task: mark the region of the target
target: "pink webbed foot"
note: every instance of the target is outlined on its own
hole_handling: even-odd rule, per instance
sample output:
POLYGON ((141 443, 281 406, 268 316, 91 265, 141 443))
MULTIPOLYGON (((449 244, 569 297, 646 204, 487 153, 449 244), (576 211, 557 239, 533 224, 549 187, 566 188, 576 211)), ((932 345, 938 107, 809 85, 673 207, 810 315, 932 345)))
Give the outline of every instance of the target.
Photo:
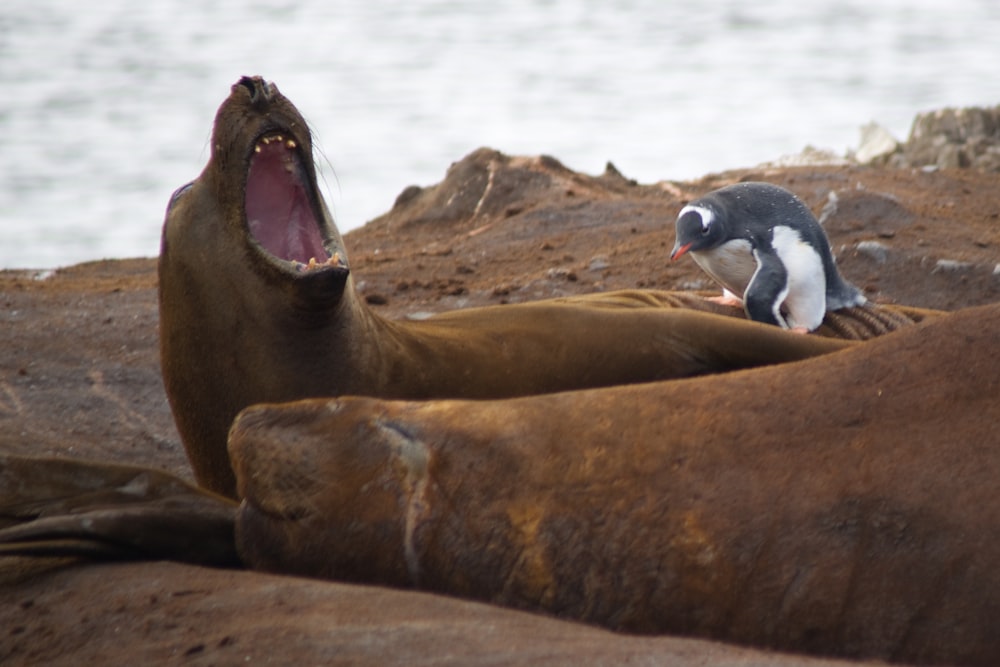
POLYGON ((730 292, 726 291, 722 295, 714 297, 707 297, 708 301, 724 306, 739 307, 743 307, 743 301, 738 297, 730 292))

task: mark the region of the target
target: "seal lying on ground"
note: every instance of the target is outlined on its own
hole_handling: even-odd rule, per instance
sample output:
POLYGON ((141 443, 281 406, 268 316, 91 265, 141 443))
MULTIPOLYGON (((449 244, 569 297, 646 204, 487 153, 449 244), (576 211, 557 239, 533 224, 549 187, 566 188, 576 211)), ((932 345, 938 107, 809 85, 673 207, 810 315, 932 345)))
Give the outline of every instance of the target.
MULTIPOLYGON (((816 338, 798 339, 736 319, 713 317, 693 310, 733 314, 695 295, 636 291, 560 299, 524 305, 474 309, 436 316, 426 321, 389 321, 373 313, 355 292, 342 240, 317 189, 309 130, 298 111, 273 85, 256 76, 242 78, 216 114, 210 161, 198 179, 172 195, 163 229, 159 271, 161 365, 171 409, 199 484, 231 497, 235 487, 226 449, 226 435, 236 413, 252 404, 348 394, 413 399, 438 397, 495 398, 672 378, 799 359, 844 348, 844 342, 816 338)), ((827 334, 860 339, 924 318, 924 312, 860 309, 835 321, 827 334)))
MULTIPOLYGON (((99 564, 63 568, 13 583, 8 580, 1 585, 0 625, 6 632, 0 648, 5 665, 230 665, 278 663, 282 665, 348 665, 355 667, 518 667, 530 664, 548 667, 604 667, 623 664, 637 667, 864 667, 858 664, 774 653, 688 638, 630 636, 580 624, 432 594, 162 562, 99 564)), ((0 558, 0 580, 4 572, 4 560, 0 558)))
POLYGON ((1000 517, 997 399, 1000 394, 1000 366, 996 354, 1000 305, 966 310, 818 359, 709 377, 489 402, 396 402, 359 398, 253 407, 237 418, 229 445, 243 501, 237 523, 238 550, 249 566, 269 571, 424 588, 636 632, 702 636, 785 650, 920 663, 993 664, 1000 662, 1000 534, 995 530, 1000 517))

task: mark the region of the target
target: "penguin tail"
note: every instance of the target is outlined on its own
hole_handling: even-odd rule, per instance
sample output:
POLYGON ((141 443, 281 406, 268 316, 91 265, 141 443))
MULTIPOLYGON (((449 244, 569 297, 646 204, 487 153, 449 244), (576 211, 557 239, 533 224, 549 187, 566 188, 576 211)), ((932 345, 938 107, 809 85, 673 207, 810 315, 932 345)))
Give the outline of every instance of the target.
POLYGON ((837 289, 832 291, 828 291, 826 300, 827 304, 827 311, 839 310, 845 308, 865 305, 868 300, 858 288, 845 282, 837 289))

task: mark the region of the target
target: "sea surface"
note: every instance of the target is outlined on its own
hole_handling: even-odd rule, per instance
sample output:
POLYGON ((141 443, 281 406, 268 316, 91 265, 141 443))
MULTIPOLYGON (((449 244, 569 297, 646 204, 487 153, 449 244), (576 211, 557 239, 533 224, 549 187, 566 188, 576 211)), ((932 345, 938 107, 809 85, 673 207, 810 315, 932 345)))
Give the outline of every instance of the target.
POLYGON ((407 0, 202 1, 198 0, 3 0, 0 26, 0 267, 50 268, 105 257, 156 256, 164 207, 172 190, 197 176, 207 159, 213 113, 241 74, 260 74, 273 81, 297 105, 315 130, 325 195, 343 232, 390 210, 396 195, 407 186, 440 182, 449 164, 483 145, 512 154, 551 154, 574 170, 597 174, 611 161, 627 176, 645 183, 755 165, 812 146, 843 153, 859 143, 859 127, 874 120, 904 140, 916 113, 949 106, 991 106, 1000 103, 1000 3, 993 0, 825 0, 705 0, 696 3, 665 0, 407 0))

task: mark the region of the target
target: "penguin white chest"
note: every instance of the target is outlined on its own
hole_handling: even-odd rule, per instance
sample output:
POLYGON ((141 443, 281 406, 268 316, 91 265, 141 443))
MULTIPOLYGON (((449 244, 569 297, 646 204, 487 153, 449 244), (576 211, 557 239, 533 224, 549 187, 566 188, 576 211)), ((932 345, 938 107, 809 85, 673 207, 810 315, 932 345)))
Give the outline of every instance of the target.
POLYGON ((822 258, 813 246, 802 239, 801 235, 794 229, 784 226, 776 226, 773 230, 772 245, 776 254, 781 261, 787 273, 786 293, 782 302, 787 313, 786 321, 790 327, 804 327, 811 331, 821 324, 826 311, 826 281, 822 258))
POLYGON ((708 250, 690 253, 695 262, 718 283, 738 297, 742 298, 749 282, 756 270, 756 262, 753 256, 751 243, 744 239, 734 239, 708 250))

